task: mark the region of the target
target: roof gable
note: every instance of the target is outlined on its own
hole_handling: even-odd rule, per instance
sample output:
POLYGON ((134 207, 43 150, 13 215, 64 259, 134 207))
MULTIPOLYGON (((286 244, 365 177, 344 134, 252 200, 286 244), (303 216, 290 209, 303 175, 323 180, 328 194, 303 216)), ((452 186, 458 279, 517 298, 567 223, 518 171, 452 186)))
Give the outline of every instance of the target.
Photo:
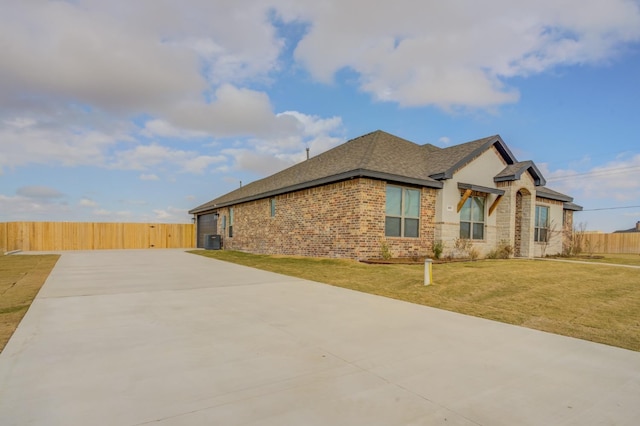
POLYGON ((494 181, 497 182, 519 180, 524 172, 528 172, 531 176, 536 186, 545 186, 546 181, 537 167, 533 162, 529 160, 530 161, 518 162, 509 165, 497 175, 494 177, 494 181))
POLYGON ((503 160, 509 165, 516 163, 516 158, 498 134, 488 137, 442 149, 439 151, 429 150, 429 176, 438 180, 451 179, 454 173, 469 163, 491 147, 495 147, 503 160))

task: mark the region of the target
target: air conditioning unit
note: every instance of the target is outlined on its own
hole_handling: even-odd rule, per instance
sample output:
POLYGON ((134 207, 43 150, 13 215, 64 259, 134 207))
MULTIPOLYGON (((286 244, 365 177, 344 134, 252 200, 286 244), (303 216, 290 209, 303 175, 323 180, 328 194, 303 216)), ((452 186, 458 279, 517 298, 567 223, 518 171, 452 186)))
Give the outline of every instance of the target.
POLYGON ((205 234, 204 237, 204 248, 207 250, 218 250, 222 249, 222 236, 217 234, 205 234))

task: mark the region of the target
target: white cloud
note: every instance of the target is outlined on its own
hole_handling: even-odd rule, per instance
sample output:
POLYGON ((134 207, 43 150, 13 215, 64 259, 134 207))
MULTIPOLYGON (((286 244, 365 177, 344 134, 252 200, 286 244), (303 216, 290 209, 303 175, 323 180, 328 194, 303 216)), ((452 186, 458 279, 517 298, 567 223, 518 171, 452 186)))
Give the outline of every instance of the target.
POLYGON ((132 212, 127 210, 114 211, 106 209, 96 209, 91 213, 102 221, 106 219, 110 221, 136 220, 137 221, 136 215, 132 212))
POLYGON ((225 152, 233 156, 235 161, 235 167, 237 170, 248 171, 255 173, 261 176, 269 175, 281 170, 295 163, 289 159, 285 159, 279 158, 272 153, 258 152, 248 149, 237 149, 235 150, 226 150, 225 152))
POLYGON ((147 181, 156 181, 160 179, 156 174, 142 174, 138 177, 142 180, 147 181))
POLYGON ((7 196, 0 193, 0 211, 2 211, 2 217, 4 221, 15 221, 32 220, 49 221, 59 217, 72 217, 73 213, 73 209, 66 203, 48 199, 26 197, 18 195, 16 196, 7 196))
POLYGON ((152 119, 154 120, 147 121, 144 128, 141 132, 142 135, 149 137, 159 136, 165 138, 186 139, 201 138, 206 136, 206 133, 186 130, 175 127, 166 121, 161 119, 152 119))
POLYGON ((216 89, 213 100, 209 103, 189 100, 173 104, 163 110, 173 126, 204 132, 216 137, 257 135, 264 136, 295 132, 297 122, 289 116, 279 117, 273 111, 269 98, 266 93, 244 88, 239 88, 229 84, 224 84, 216 89))
POLYGON ((336 116, 325 119, 316 115, 309 115, 296 111, 286 111, 276 115, 279 117, 290 116, 295 118, 298 123, 298 127, 304 136, 308 136, 317 137, 336 130, 342 126, 342 118, 336 116))
POLYGON ((109 109, 133 109, 153 105, 158 102, 165 102, 184 93, 196 93, 206 87, 204 79, 200 76, 197 56, 183 49, 177 49, 162 42, 160 28, 155 31, 150 30, 153 13, 146 16, 143 21, 136 21, 136 12, 123 5, 120 13, 101 8, 97 2, 80 1, 76 2, 18 2, 4 8, 0 24, 0 39, 13 41, 4 44, 2 65, 0 69, 0 91, 5 93, 5 102, 25 93, 45 97, 56 97, 109 109))
POLYGON ((79 206, 84 207, 97 207, 98 205, 99 204, 95 201, 91 199, 87 198, 82 198, 78 204, 79 206))
POLYGON ((437 144, 443 147, 447 147, 451 145, 452 143, 451 139, 449 137, 445 136, 439 138, 437 144))
POLYGON ((163 209, 153 209, 153 216, 148 217, 148 220, 154 222, 177 223, 188 223, 191 221, 186 209, 181 209, 170 206, 163 209))
POLYGON ((28 198, 46 200, 62 198, 64 197, 64 194, 60 192, 56 189, 51 187, 45 186, 25 186, 17 189, 16 192, 17 195, 28 198))
POLYGON ((318 116, 308 115, 295 111, 287 111, 279 114, 278 118, 290 121, 295 127, 296 131, 293 133, 261 138, 253 138, 234 148, 224 149, 222 153, 235 159, 234 168, 241 171, 249 171, 262 176, 274 173, 306 159, 306 148, 310 148, 310 155, 315 156, 343 142, 343 138, 335 135, 342 133, 342 121, 340 117, 323 118, 318 116))
POLYGON ((486 107, 518 101, 518 90, 505 84, 506 78, 540 73, 558 66, 599 63, 614 57, 624 43, 638 41, 640 37, 640 12, 637 2, 621 0, 587 0, 579 3, 567 1, 543 0, 532 2, 515 2, 508 0, 478 1, 466 0, 452 2, 400 0, 372 5, 364 0, 334 1, 329 8, 325 2, 299 1, 279 9, 285 20, 298 20, 310 23, 309 31, 296 48, 295 56, 319 81, 330 82, 337 71, 347 67, 360 75, 360 88, 377 99, 394 101, 406 106, 431 104, 446 108, 453 106, 486 107))
POLYGON ((149 170, 147 169, 163 166, 178 166, 183 172, 197 173, 201 173, 208 167, 213 164, 225 161, 226 157, 220 155, 216 156, 200 155, 195 151, 176 150, 169 147, 156 144, 149 145, 140 145, 130 150, 117 152, 116 158, 111 167, 115 168, 131 170, 149 170))
POLYGON ((274 118, 264 111, 264 101, 242 92, 251 83, 267 84, 283 66, 279 59, 286 45, 298 41, 282 39, 272 17, 277 16, 283 23, 304 23, 308 29, 295 48, 295 59, 319 81, 330 82, 339 70, 349 68, 359 76, 359 88, 380 100, 416 105, 488 107, 518 101, 518 88, 508 86, 508 78, 539 73, 563 65, 600 63, 615 57, 626 43, 640 41, 640 10, 636 1, 618 0, 585 0, 581 2, 549 0, 530 2, 461 0, 454 2, 400 0, 373 5, 365 0, 330 0, 322 2, 306 0, 248 0, 241 2, 212 2, 207 0, 125 1, 78 0, 71 2, 12 2, 0 15, 0 39, 12 41, 4 44, 0 75, 0 105, 37 104, 50 101, 87 105, 96 110, 120 114, 146 112, 179 126, 215 132, 262 131, 274 118), (229 113, 230 123, 216 118, 229 87, 235 87, 235 93, 260 113, 255 123, 250 109, 244 118, 254 123, 238 127, 236 112, 229 113), (204 102, 202 95, 214 97, 218 102, 204 102))
POLYGON ((105 155, 106 151, 121 141, 128 141, 132 138, 122 130, 128 125, 117 122, 112 123, 113 128, 105 132, 85 127, 54 123, 54 117, 47 119, 38 119, 28 116, 20 116, 0 123, 0 168, 21 166, 29 164, 51 164, 68 166, 85 165, 103 165, 106 160, 105 155))
POLYGON ((631 157, 610 162, 600 166, 593 167, 585 171, 565 170, 558 170, 545 174, 547 180, 550 187, 572 195, 579 202, 592 202, 599 200, 608 200, 620 203, 637 202, 640 198, 640 154, 636 154, 631 157))

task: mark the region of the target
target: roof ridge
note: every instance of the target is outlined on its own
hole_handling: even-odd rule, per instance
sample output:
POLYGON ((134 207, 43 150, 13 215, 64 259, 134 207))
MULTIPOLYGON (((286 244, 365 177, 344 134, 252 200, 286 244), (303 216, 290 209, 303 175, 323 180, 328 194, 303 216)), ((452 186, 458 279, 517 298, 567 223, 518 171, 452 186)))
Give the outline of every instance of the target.
MULTIPOLYGON (((368 164, 371 154, 375 146, 381 131, 379 129, 374 131, 362 136, 363 137, 368 136, 372 138, 371 142, 368 143, 366 147, 365 153, 360 159, 358 166, 361 169, 366 168, 366 164, 368 164)), ((359 139, 361 138, 356 138, 359 139)))

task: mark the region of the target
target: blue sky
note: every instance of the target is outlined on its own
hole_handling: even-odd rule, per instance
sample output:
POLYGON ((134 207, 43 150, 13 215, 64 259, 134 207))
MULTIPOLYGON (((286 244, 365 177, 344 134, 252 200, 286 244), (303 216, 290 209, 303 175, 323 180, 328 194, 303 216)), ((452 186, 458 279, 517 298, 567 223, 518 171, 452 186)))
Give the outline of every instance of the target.
POLYGON ((631 228, 640 218, 640 3, 636 0, 608 0, 515 2, 506 0, 445 2, 398 0, 385 6, 363 1, 248 0, 244 1, 178 0, 101 1, 93 0, 19 2, 0 0, 0 221, 113 221, 190 222, 187 210, 238 187, 303 160, 307 146, 313 155, 378 128, 415 142, 447 146, 499 133, 520 160, 533 160, 543 172, 550 188, 569 194, 586 209, 575 217, 592 230, 610 231, 631 228))

